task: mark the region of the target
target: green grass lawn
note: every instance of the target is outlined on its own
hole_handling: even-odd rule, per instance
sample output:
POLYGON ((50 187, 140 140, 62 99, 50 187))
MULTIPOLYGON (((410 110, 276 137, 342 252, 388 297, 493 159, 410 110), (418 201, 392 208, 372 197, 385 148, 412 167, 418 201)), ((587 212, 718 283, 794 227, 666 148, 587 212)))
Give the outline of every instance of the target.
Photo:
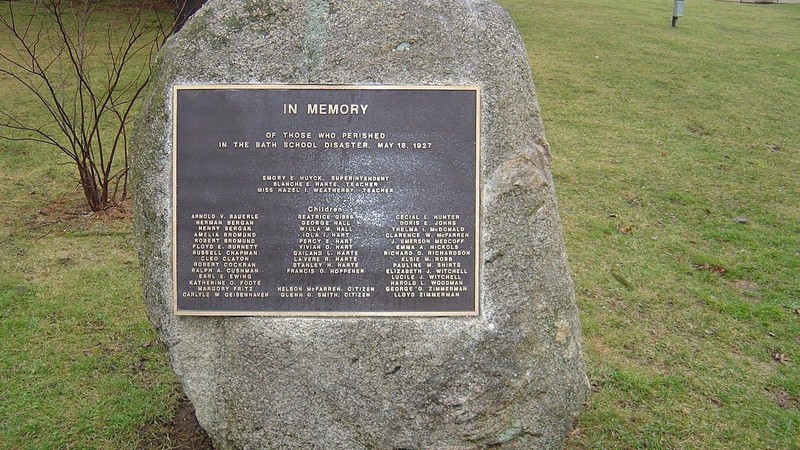
MULTIPOLYGON (((553 157, 554 176, 584 331, 584 346, 593 392, 567 445, 568 449, 611 448, 800 449, 800 5, 762 5, 690 0, 676 28, 670 27, 672 2, 665 0, 504 0, 526 42, 553 157)), ((81 195, 64 157, 38 146, 0 141, 0 448, 135 448, 142 445, 141 427, 169 419, 178 402, 174 379, 144 313, 129 221, 77 213, 81 195)), ((0 106, 37 114, 10 81, 0 77, 0 106)))
POLYGON ((800 448, 800 178, 800 5, 761 5, 699 1, 687 2, 685 15, 674 29, 670 25, 672 1, 542 1, 505 1, 527 44, 546 128, 554 156, 554 173, 567 244, 584 326, 584 347, 594 392, 569 443, 569 448, 800 448))

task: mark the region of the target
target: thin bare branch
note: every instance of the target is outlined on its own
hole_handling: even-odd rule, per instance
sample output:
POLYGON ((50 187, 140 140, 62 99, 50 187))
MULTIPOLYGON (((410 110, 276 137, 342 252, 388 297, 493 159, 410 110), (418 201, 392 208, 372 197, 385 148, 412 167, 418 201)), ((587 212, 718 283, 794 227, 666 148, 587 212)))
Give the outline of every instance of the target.
POLYGON ((0 15, 0 27, 9 33, 12 42, 0 54, 0 74, 7 75, 27 91, 51 119, 44 125, 29 124, 6 113, 0 113, 0 137, 14 141, 25 141, 55 147, 68 156, 74 165, 87 202, 92 209, 104 209, 112 202, 127 196, 128 152, 127 125, 147 83, 154 53, 159 49, 175 26, 174 20, 167 26, 166 14, 154 10, 151 2, 142 2, 135 8, 128 8, 125 2, 117 2, 121 13, 108 15, 122 21, 99 28, 95 18, 100 16, 97 2, 86 0, 34 0, 26 6, 35 12, 31 16, 15 14, 16 5, 9 1, 5 12, 0 15), (105 27, 105 37, 96 33, 105 27), (98 61, 104 61, 103 68, 99 67, 98 61))

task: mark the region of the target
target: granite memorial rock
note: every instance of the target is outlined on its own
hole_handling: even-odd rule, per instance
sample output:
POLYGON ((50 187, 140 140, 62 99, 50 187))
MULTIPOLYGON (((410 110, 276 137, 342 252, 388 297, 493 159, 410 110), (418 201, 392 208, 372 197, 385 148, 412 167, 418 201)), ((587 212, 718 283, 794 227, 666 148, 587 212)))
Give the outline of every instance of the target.
POLYGON ((580 326, 555 200, 550 160, 525 49, 509 15, 493 1, 465 0, 425 1, 211 0, 161 50, 134 134, 132 161, 136 234, 148 315, 168 350, 170 362, 201 423, 219 449, 560 449, 588 392, 580 345, 580 326))

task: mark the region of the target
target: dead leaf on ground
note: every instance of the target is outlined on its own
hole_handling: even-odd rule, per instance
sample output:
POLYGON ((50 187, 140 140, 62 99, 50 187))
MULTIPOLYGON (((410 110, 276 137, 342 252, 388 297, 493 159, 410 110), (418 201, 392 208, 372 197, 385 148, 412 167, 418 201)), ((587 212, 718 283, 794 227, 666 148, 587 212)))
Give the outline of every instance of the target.
POLYGON ((771 349, 770 354, 773 360, 781 364, 787 364, 791 358, 787 355, 777 350, 772 350, 771 349))
POLYGON ((631 235, 633 231, 633 226, 627 226, 619 229, 619 231, 623 234, 627 235, 631 235))
POLYGON ((716 265, 712 265, 707 263, 701 264, 694 264, 694 266, 697 270, 706 271, 718 275, 724 275, 727 271, 726 269, 720 266, 716 265))

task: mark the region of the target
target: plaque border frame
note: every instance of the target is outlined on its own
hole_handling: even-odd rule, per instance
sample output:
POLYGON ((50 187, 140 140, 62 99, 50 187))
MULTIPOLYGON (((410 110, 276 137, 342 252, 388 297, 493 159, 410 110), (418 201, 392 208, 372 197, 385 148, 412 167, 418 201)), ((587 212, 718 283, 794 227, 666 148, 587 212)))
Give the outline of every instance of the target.
POLYGON ((270 84, 174 84, 172 88, 171 102, 172 110, 171 138, 170 142, 171 158, 170 176, 172 189, 170 210, 171 240, 170 244, 171 284, 170 288, 174 315, 180 317, 284 317, 307 318, 364 318, 417 317, 478 317, 480 313, 480 301, 482 281, 481 260, 481 219, 482 215, 481 176, 481 117, 482 88, 477 85, 344 85, 294 84, 290 85, 270 84), (273 311, 179 310, 178 305, 177 268, 177 117, 177 99, 179 90, 226 90, 238 90, 392 90, 472 91, 476 93, 475 106, 476 121, 475 158, 475 221, 474 241, 475 281, 473 307, 472 311, 273 311))

